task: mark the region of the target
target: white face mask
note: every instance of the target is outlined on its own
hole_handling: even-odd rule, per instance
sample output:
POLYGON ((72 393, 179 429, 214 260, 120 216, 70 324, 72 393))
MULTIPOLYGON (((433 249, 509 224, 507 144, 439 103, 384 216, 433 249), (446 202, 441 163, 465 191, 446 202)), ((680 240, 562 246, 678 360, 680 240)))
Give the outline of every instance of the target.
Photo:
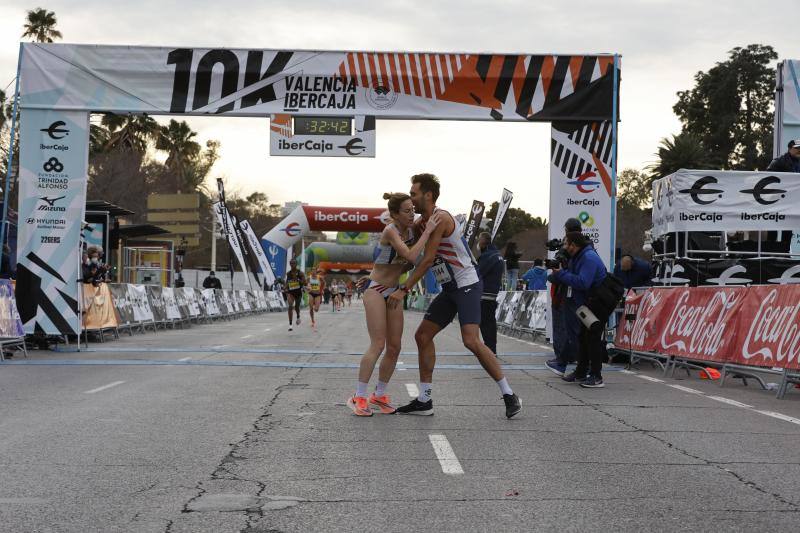
POLYGON ((98 264, 99 262, 98 258, 91 258, 90 261, 93 264, 98 264))

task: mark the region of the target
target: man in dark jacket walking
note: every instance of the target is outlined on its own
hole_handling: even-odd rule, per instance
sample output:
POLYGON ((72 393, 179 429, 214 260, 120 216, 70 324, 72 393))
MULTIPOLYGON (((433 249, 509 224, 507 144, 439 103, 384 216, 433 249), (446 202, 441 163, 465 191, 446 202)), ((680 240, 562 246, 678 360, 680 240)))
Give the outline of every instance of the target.
POLYGON ((768 171, 779 172, 785 172, 800 173, 800 139, 796 139, 788 141, 788 148, 787 152, 772 161, 767 168, 768 171))
MULTIPOLYGON (((557 281, 569 287, 567 299, 571 301, 576 309, 586 304, 591 290, 603 282, 606 276, 606 269, 602 260, 584 235, 578 232, 568 232, 565 239, 566 249, 570 256, 568 269, 555 268, 549 278, 551 282, 557 281)), ((580 383, 581 387, 596 388, 604 386, 601 371, 605 353, 603 349, 602 330, 594 333, 581 322, 579 338, 578 364, 575 371, 562 377, 565 381, 580 383)))
POLYGON ((639 258, 633 256, 629 254, 624 254, 614 269, 614 275, 622 281, 625 289, 629 289, 633 287, 639 287, 650 286, 652 283, 652 270, 649 263, 639 258))
POLYGON ((497 295, 500 289, 504 268, 504 260, 497 249, 491 242, 490 233, 484 232, 479 235, 478 246, 481 253, 478 260, 478 270, 483 282, 483 293, 481 299, 481 317, 480 330, 485 344, 496 354, 497 334, 496 316, 497 302, 497 295))

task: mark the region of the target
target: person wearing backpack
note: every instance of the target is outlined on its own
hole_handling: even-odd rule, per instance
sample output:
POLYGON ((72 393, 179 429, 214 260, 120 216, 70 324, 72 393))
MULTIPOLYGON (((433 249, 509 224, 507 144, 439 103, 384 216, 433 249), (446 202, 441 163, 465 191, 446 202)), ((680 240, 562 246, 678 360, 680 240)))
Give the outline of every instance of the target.
MULTIPOLYGON (((566 298, 575 310, 590 303, 591 292, 603 283, 607 275, 606 267, 586 236, 579 232, 570 231, 565 235, 565 248, 570 257, 569 263, 566 269, 554 268, 548 279, 552 282, 557 282, 567 286, 566 298)), ((577 366, 574 371, 561 377, 564 381, 575 383, 587 388, 599 388, 604 386, 601 371, 605 354, 602 337, 603 326, 608 316, 598 316, 602 322, 598 328, 596 324, 590 329, 582 320, 579 332, 577 366)))

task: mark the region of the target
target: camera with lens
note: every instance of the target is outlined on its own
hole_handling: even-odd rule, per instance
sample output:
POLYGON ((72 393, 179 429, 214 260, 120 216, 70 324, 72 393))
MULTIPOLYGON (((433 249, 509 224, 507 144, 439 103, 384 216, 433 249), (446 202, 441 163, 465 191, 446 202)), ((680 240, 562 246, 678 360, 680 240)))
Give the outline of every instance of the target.
POLYGON ((554 238, 545 242, 545 247, 550 251, 555 252, 559 250, 563 247, 563 240, 556 238, 554 238))
POLYGON ((563 248, 559 248, 556 252, 553 259, 545 259, 545 267, 548 269, 563 269, 567 268, 569 257, 568 253, 563 248))

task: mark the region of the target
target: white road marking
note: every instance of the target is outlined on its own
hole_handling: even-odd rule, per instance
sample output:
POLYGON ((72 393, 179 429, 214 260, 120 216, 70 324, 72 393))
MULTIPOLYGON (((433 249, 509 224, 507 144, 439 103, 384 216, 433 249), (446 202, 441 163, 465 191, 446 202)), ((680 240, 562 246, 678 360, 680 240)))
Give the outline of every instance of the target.
MULTIPOLYGON (((405 368, 397 368, 398 371, 406 371, 409 369, 405 368)), ((400 365, 402 365, 405 363, 402 361, 398 361, 399 366, 400 365)))
POLYGON ((407 392, 411 398, 417 398, 419 395, 419 391, 417 385, 412 383, 408 383, 407 382, 406 387, 407 392))
POLYGON ((125 383, 125 381, 117 381, 88 391, 85 391, 85 394, 93 394, 125 383))
POLYGON ((624 369, 620 370, 621 373, 626 374, 633 375, 637 375, 637 373, 626 369, 624 369))
POLYGON ((182 362, 187 361, 191 359, 191 357, 185 357, 180 359, 177 361, 182 362))
POLYGON ((249 338, 253 336, 251 333, 250 335, 246 335, 241 337, 241 339, 245 339, 249 338))
POLYGON ((228 345, 218 345, 211 348, 216 349, 222 349, 228 347, 228 345))
POLYGON ((734 406, 749 409, 753 406, 746 404, 727 398, 713 395, 708 395, 707 397, 714 400, 734 406))
POLYGON ((271 331, 271 328, 265 328, 264 330, 265 332, 270 331, 271 331))
POLYGON ((439 434, 430 434, 429 439, 433 447, 442 469, 443 473, 453 475, 463 474, 464 472, 446 436, 439 434))
POLYGON ((687 387, 686 387, 679 385, 674 385, 670 384, 669 387, 686 392, 694 394, 698 394, 703 395, 705 394, 701 391, 687 387))
POLYGON ((800 419, 795 418, 790 416, 775 412, 759 410, 755 410, 755 412, 774 418, 795 424, 800 425, 800 419))
POLYGON ((660 383, 664 383, 663 380, 662 380, 645 375, 637 374, 637 377, 653 382, 660 383))
POLYGON ((550 347, 534 342, 521 339, 507 335, 502 333, 498 333, 500 336, 520 342, 546 349, 550 349, 550 347))

